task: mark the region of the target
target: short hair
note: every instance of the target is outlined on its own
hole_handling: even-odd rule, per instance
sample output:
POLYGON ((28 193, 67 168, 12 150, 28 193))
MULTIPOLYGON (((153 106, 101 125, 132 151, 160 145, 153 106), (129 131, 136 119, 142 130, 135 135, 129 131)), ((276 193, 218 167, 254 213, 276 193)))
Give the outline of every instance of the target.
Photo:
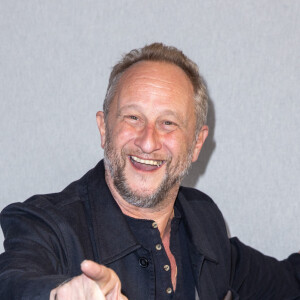
POLYGON ((106 121, 109 111, 110 105, 116 93, 118 84, 123 73, 134 64, 141 61, 147 61, 164 62, 176 65, 182 69, 188 77, 193 86, 195 103, 196 125, 196 137, 207 120, 208 100, 208 95, 206 85, 203 78, 199 73, 198 66, 181 51, 174 47, 165 45, 161 43, 154 43, 141 48, 132 50, 123 56, 121 60, 114 66, 110 75, 108 86, 103 106, 104 116, 106 121))

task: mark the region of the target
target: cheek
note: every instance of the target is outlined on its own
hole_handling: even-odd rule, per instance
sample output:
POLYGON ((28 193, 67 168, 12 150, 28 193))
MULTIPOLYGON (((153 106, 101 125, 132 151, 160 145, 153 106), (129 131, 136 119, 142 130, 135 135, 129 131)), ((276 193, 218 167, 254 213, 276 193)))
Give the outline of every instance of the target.
POLYGON ((114 129, 112 135, 112 139, 113 139, 115 144, 118 145, 122 146, 121 147, 127 144, 131 141, 136 137, 136 133, 135 130, 132 129, 125 125, 126 126, 122 125, 114 129))
POLYGON ((164 146, 168 149, 168 152, 170 152, 172 156, 178 156, 185 155, 188 151, 189 147, 191 147, 191 145, 188 138, 187 137, 183 135, 169 134, 164 137, 163 142, 164 146))

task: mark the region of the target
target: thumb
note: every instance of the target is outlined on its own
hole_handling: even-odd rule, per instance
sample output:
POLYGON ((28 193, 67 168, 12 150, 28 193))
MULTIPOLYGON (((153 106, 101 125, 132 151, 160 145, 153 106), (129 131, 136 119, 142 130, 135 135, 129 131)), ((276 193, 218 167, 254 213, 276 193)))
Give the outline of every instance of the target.
POLYGON ((99 264, 89 260, 86 260, 81 263, 81 269, 84 274, 88 277, 96 282, 102 291, 105 296, 114 296, 110 299, 127 299, 126 297, 121 294, 121 283, 119 278, 115 272, 111 269, 99 264), (126 298, 122 298, 122 296, 126 298))
POLYGON ((104 266, 90 260, 84 260, 81 264, 81 269, 84 274, 90 278, 96 281, 109 279, 110 278, 105 278, 109 276, 108 268, 104 266))

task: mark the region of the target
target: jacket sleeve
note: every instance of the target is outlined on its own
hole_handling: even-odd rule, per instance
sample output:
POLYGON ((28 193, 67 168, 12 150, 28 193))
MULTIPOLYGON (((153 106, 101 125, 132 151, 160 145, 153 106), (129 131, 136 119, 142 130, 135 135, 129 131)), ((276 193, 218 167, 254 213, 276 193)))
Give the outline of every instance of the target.
POLYGON ((4 244, 5 252, 0 255, 0 299, 49 299, 49 295, 51 290, 69 277, 66 272, 62 272, 64 263, 66 259, 66 253, 64 253, 63 240, 56 224, 43 209, 27 204, 13 204, 4 209, 1 214, 1 224, 4 234, 5 240, 4 244))
POLYGON ((271 300, 293 300, 300 299, 300 254, 292 254, 288 259, 281 261, 277 261, 276 259, 264 255, 254 249, 243 244, 236 238, 230 238, 232 255, 231 278, 231 286, 234 291, 238 293, 240 299, 246 300, 249 299, 253 300, 258 299, 271 300))

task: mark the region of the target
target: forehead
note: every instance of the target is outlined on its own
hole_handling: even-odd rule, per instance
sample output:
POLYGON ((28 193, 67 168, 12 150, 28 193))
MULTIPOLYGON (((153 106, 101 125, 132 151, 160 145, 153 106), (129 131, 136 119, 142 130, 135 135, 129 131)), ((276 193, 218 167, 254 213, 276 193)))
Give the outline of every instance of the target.
POLYGON ((194 96, 192 83, 183 70, 179 67, 171 63, 147 61, 142 61, 135 64, 125 71, 120 80, 117 91, 117 97, 121 102, 139 101, 145 100, 148 101, 159 98, 161 101, 158 102, 161 104, 175 104, 179 101, 182 105, 194 105, 193 95, 194 96))

